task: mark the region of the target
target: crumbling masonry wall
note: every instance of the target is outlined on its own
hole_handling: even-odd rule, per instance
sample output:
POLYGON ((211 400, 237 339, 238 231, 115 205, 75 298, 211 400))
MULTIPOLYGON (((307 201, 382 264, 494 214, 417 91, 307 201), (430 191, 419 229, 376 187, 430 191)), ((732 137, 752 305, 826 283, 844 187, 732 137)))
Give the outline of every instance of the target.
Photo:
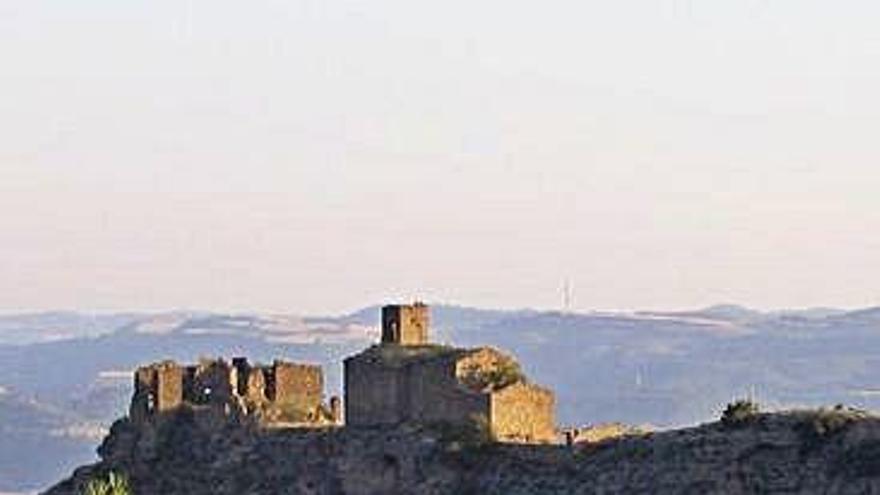
POLYGON ((174 409, 180 405, 183 386, 183 377, 181 368, 173 363, 166 363, 166 365, 160 367, 156 370, 157 386, 158 391, 156 409, 160 412, 174 409))
POLYGON ((344 371, 345 391, 344 389, 345 419, 346 425, 367 426, 398 423, 404 420, 403 410, 400 404, 400 398, 403 388, 403 379, 401 370, 389 367, 385 367, 367 357, 359 360, 357 356, 345 360, 344 371))
POLYGON ((309 421, 314 420, 322 405, 323 393, 323 376, 321 368, 316 366, 288 363, 276 361, 268 372, 266 383, 266 397, 278 410, 279 415, 288 417, 288 419, 298 421, 309 421))
POLYGON ((546 442, 553 441, 556 435, 555 418, 555 398, 552 392, 534 385, 522 383, 518 383, 491 394, 491 412, 489 416, 493 434, 500 440, 528 442, 546 442))
POLYGON ((183 392, 183 400, 190 403, 200 405, 211 405, 221 409, 235 404, 233 385, 231 377, 232 369, 224 360, 212 360, 202 359, 198 365, 185 367, 185 384, 183 392))
POLYGON ((403 422, 444 423, 462 424, 471 423, 480 418, 486 421, 493 435, 500 440, 530 442, 552 441, 555 436, 554 397, 551 391, 525 383, 514 360, 508 356, 490 348, 468 350, 427 346, 405 348, 379 345, 345 360, 346 425, 355 426, 391 425, 403 422), (514 374, 498 371, 514 369, 514 374))
POLYGON ((183 406, 217 418, 253 418, 265 423, 284 422, 325 424, 339 422, 330 407, 323 404, 323 375, 320 366, 275 361, 271 366, 252 366, 243 358, 235 358, 231 365, 222 359, 201 360, 198 365, 182 367, 170 360, 139 368, 135 373, 130 416, 135 421, 145 421, 183 406))
POLYGON ((427 422, 450 422, 457 423, 469 421, 478 416, 489 418, 489 396, 461 387, 455 376, 455 357, 450 355, 392 363, 393 358, 382 357, 379 352, 367 353, 345 360, 345 407, 346 424, 358 426, 390 425, 408 421, 427 422))
POLYGON ((317 366, 288 363, 276 360, 272 367, 272 374, 274 378, 272 385, 267 392, 268 398, 277 403, 285 403, 302 402, 316 407, 320 403, 324 389, 322 370, 317 366))
POLYGON ((183 369, 172 361, 164 361, 148 367, 139 368, 134 375, 134 394, 130 409, 130 415, 134 418, 142 419, 154 414, 169 411, 179 407, 183 399, 183 369))
POLYGON ((404 374, 405 393, 401 401, 402 409, 407 413, 407 419, 435 422, 464 423, 471 422, 478 418, 489 418, 490 406, 489 397, 485 394, 462 387, 455 375, 455 358, 442 358, 430 360, 408 367, 404 374))

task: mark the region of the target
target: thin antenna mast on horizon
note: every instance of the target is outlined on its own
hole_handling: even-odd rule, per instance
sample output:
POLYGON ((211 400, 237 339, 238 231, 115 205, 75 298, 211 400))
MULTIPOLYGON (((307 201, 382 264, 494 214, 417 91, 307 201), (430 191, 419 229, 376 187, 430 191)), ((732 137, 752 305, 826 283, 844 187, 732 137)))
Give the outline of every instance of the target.
POLYGON ((563 292, 563 313, 567 313, 571 312, 572 302, 572 288, 571 284, 570 279, 566 278, 564 281, 563 292))

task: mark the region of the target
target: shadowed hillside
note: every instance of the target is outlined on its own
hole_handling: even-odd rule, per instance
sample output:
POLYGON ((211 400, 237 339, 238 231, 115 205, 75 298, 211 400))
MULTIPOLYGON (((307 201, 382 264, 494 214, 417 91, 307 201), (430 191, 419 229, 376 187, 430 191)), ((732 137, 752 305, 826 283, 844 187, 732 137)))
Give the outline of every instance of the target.
POLYGON ((134 493, 191 494, 321 494, 372 495, 400 493, 454 494, 733 493, 873 493, 880 489, 880 420, 847 409, 766 414, 755 414, 693 428, 642 435, 576 447, 493 444, 479 438, 426 427, 402 426, 391 430, 352 428, 317 430, 258 430, 229 425, 222 429, 205 428, 184 413, 166 418, 158 428, 145 430, 125 420, 116 423, 101 449, 103 462, 79 469, 74 476, 49 491, 49 495, 74 495, 91 479, 112 471, 130 476, 134 493))

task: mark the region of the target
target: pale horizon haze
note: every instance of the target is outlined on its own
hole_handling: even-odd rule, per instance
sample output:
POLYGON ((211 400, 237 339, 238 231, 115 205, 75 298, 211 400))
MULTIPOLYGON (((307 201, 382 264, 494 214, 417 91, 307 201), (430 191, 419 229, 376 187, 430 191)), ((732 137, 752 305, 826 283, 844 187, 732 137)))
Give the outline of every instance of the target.
POLYGON ((880 305, 880 3, 864 0, 499 1, 325 0, 10 0, 0 7, 0 313, 66 309, 91 311, 197 309, 335 314, 382 302, 415 299, 477 306, 559 308, 565 280, 571 281, 576 310, 685 309, 730 302, 759 308, 856 307, 880 305))

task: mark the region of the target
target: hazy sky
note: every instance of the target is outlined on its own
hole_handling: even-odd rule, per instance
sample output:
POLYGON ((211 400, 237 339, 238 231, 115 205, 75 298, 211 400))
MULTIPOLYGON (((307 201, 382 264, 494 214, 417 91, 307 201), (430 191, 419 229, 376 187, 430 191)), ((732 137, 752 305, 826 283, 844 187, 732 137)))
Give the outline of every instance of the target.
POLYGON ((558 307, 564 279, 571 278, 577 309, 688 308, 725 301, 764 307, 880 304, 880 2, 873 0, 456 1, 374 0, 12 0, 0 2, 0 311, 48 309, 202 309, 337 312, 368 304, 415 297, 483 306, 558 307))

